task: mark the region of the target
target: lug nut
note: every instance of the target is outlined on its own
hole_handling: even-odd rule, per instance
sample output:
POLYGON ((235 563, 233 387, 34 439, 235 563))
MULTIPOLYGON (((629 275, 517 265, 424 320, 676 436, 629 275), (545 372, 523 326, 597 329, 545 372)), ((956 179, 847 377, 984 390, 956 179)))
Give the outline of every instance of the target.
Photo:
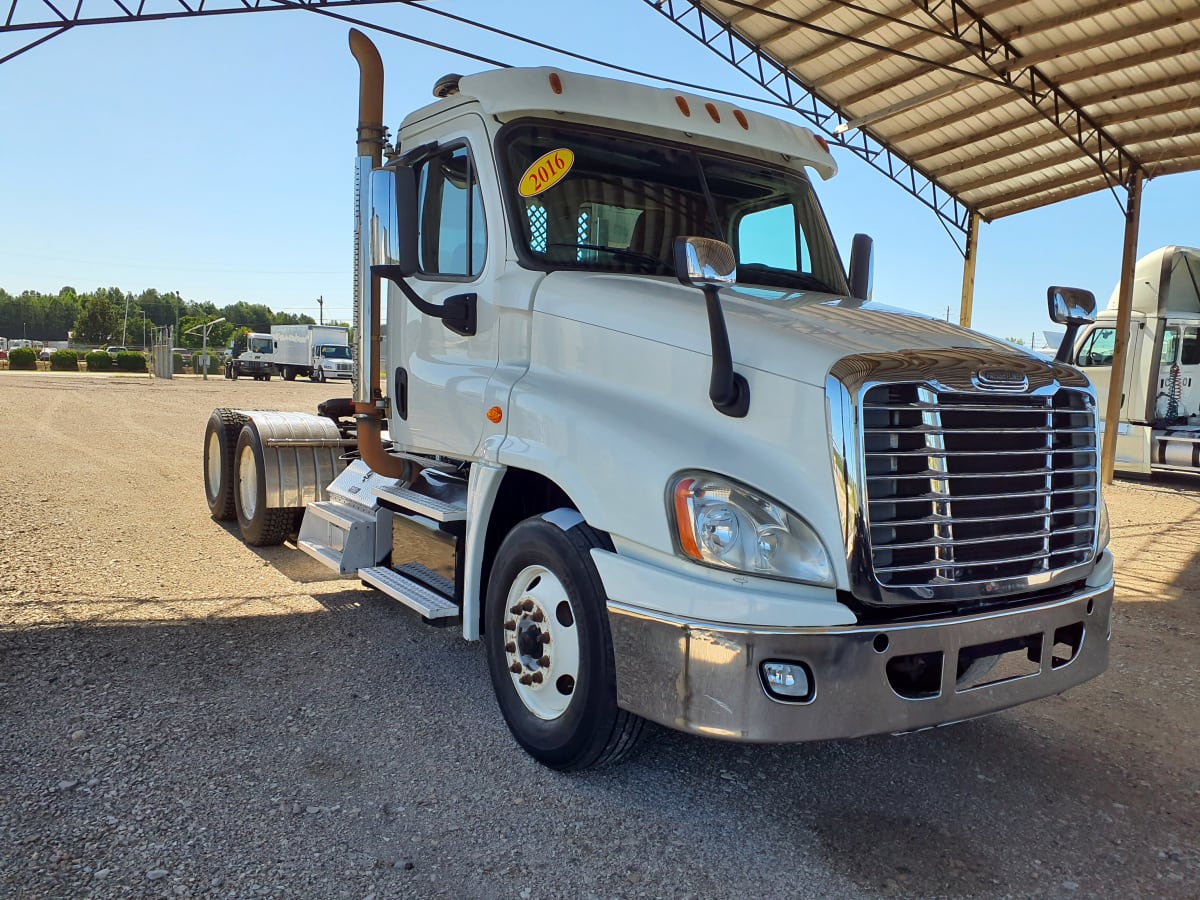
POLYGON ((514 631, 516 630, 517 626, 516 622, 513 620, 509 620, 504 623, 505 630, 514 631))
POLYGON ((530 599, 525 599, 521 604, 522 609, 527 612, 532 611, 535 607, 534 602, 530 599))
POLYGON ((522 612, 522 608, 520 604, 518 604, 511 608, 510 609, 510 613, 514 615, 518 615, 522 612))
POLYGON ((522 665, 518 662, 513 662, 509 668, 512 673, 517 674, 522 671, 522 665))
POLYGON ((551 662, 549 655, 544 655, 538 659, 538 665, 544 668, 550 666, 551 662))
POLYGON ((549 644, 551 641, 551 637, 548 632, 540 633, 539 639, 542 644, 549 644))
POLYGON ((545 617, 542 611, 540 609, 533 612, 530 617, 534 622, 540 622, 544 621, 545 617))
POLYGON ((509 642, 505 644, 505 649, 507 653, 514 653, 516 650, 516 644, 513 642, 509 642))
POLYGON ((519 679, 519 683, 526 686, 530 685, 532 682, 532 677, 528 675, 524 675, 519 679))
POLYGON ((540 684, 543 680, 543 675, 539 672, 535 672, 530 676, 530 680, 534 683, 540 684))

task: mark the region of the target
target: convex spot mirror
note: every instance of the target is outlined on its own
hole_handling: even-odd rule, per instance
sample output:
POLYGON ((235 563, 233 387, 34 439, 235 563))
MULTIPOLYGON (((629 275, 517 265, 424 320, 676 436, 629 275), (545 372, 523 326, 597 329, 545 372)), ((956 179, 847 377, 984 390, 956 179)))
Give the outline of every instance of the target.
POLYGON ((1078 326, 1090 324, 1095 320, 1097 305, 1094 294, 1088 290, 1068 287, 1052 286, 1047 290, 1049 317, 1057 324, 1078 326))
POLYGON ((727 243, 714 239, 692 236, 677 237, 674 247, 674 261, 677 278, 684 284, 700 287, 711 285, 718 287, 730 286, 736 283, 736 258, 732 248, 727 243))
POLYGON ((411 167, 402 165, 372 171, 370 184, 369 233, 370 257, 372 274, 395 280, 413 275, 417 271, 416 184, 415 172, 411 167))

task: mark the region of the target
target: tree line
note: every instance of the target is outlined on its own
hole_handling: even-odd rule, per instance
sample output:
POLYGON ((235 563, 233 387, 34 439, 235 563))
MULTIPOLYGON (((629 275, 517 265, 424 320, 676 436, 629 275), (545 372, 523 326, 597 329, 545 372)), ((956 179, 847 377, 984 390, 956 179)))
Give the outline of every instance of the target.
POLYGON ((184 334, 187 330, 222 316, 226 320, 209 331, 208 346, 226 346, 236 331, 268 332, 271 325, 294 324, 317 324, 309 315, 273 311, 266 305, 240 302, 221 307, 206 301, 186 301, 176 292, 163 292, 150 288, 136 295, 112 286, 81 294, 72 286, 64 286, 56 295, 26 290, 15 296, 0 288, 0 337, 44 341, 69 341, 78 346, 119 344, 143 346, 143 330, 148 344, 153 327, 176 326, 175 346, 201 347, 201 336, 184 334))

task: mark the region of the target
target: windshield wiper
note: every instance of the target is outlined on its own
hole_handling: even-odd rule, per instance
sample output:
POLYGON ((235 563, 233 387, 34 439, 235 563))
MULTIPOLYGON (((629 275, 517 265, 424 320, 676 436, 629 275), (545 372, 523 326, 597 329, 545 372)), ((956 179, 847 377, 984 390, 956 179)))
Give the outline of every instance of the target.
POLYGON ((613 247, 583 243, 555 242, 547 242, 546 247, 559 247, 580 250, 604 252, 611 254, 621 259, 625 259, 661 270, 665 270, 669 268, 665 262, 654 255, 626 248, 613 247))
POLYGON ((765 286, 809 290, 832 294, 840 293, 821 279, 812 274, 780 269, 756 263, 740 263, 737 268, 738 282, 765 286))

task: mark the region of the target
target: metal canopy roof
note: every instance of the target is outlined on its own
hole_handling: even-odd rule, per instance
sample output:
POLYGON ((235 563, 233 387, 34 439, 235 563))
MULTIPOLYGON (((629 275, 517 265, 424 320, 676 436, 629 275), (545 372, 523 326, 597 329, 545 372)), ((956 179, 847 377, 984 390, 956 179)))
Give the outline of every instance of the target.
POLYGON ((1147 177, 1200 169, 1200 4, 1193 0, 990 0, 969 5, 961 0, 760 0, 645 0, 798 111, 811 123, 902 184, 950 224, 965 231, 971 212, 988 221, 1103 189, 1127 188, 1137 170, 1147 177))

